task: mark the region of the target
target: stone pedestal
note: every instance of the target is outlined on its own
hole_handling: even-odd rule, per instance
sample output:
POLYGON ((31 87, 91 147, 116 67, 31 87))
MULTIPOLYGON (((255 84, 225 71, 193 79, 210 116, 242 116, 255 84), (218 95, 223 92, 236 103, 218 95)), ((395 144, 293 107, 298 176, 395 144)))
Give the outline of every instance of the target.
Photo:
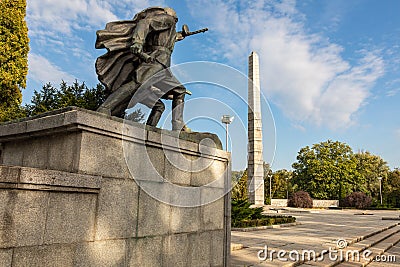
POLYGON ((125 123, 120 119, 76 108, 68 108, 37 117, 0 126, 0 266, 229 266, 230 236, 230 169, 230 154, 221 150, 220 140, 211 134, 184 134, 179 137, 173 132, 150 128, 136 123, 125 123))

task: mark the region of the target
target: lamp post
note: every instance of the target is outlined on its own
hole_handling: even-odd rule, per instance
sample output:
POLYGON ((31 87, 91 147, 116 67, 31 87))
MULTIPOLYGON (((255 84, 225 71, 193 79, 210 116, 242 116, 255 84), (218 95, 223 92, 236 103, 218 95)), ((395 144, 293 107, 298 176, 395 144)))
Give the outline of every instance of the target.
POLYGON ((380 203, 382 207, 383 202, 382 193, 382 177, 378 177, 379 183, 380 198, 380 203))
POLYGON ((272 174, 269 174, 269 191, 270 201, 270 205, 272 205, 272 174))
POLYGON ((233 122, 234 116, 227 115, 223 115, 221 119, 221 122, 225 124, 226 124, 226 151, 228 151, 228 125, 233 122))
POLYGON ((287 190, 286 194, 287 192, 286 197, 287 201, 288 199, 288 179, 290 178, 286 177, 285 180, 286 178, 286 188, 287 189, 286 192, 287 190))

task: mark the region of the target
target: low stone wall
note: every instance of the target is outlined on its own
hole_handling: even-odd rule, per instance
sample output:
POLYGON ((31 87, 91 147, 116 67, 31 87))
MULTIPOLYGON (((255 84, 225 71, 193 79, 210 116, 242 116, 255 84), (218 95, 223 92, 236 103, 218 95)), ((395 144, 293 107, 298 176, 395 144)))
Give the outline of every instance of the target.
POLYGON ((272 206, 281 207, 287 207, 287 199, 271 199, 271 204, 272 206))
POLYGON ((313 200, 313 207, 320 208, 339 207, 339 201, 337 200, 313 200))
MULTIPOLYGON (((313 207, 316 208, 321 208, 338 207, 339 205, 339 201, 337 200, 313 200, 313 207)), ((281 207, 287 207, 287 199, 273 199, 271 200, 271 204, 272 206, 281 207)))
POLYGON ((126 123, 119 119, 75 108, 69 108, 39 117, 0 126, 0 266, 229 266, 230 240, 230 167, 230 154, 220 149, 220 142, 215 136, 195 134, 177 137, 174 133, 147 128, 140 124, 126 123))

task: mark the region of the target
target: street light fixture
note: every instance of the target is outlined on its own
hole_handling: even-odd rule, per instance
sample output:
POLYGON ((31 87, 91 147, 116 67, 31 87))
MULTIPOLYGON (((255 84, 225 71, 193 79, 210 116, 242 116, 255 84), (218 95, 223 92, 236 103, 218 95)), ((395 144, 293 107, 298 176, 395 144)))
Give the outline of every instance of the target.
POLYGON ((234 116, 227 115, 223 115, 221 119, 221 122, 225 124, 226 124, 226 151, 228 151, 228 125, 231 124, 234 118, 234 116))
POLYGON ((381 207, 383 203, 382 192, 382 177, 378 177, 379 183, 380 197, 380 201, 381 207))

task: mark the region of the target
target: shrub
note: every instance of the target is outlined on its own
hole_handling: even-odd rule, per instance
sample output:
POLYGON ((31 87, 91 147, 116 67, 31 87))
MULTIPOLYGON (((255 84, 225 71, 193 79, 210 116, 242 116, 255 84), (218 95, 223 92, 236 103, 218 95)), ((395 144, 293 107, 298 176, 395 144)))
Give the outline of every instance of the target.
POLYGON ((362 192, 354 192, 347 196, 346 196, 342 202, 342 206, 347 207, 354 207, 358 209, 364 209, 370 207, 372 202, 372 198, 364 193, 362 192))
POLYGON ((243 228, 247 227, 251 227, 264 226, 281 224, 288 223, 292 223, 296 221, 296 218, 292 216, 285 216, 279 215, 281 216, 263 216, 265 217, 260 219, 246 220, 236 221, 235 224, 232 224, 232 227, 243 228))
POLYGON ((232 222, 232 226, 234 226, 238 222, 243 220, 247 220, 260 219, 264 216, 260 213, 264 212, 262 207, 252 208, 250 208, 251 204, 248 201, 241 199, 237 200, 232 200, 231 218, 232 222))
POLYGON ((312 208, 313 206, 313 202, 310 196, 307 192, 303 191, 299 191, 294 193, 289 197, 288 201, 288 205, 289 207, 306 208, 312 208))
POLYGON ((238 200, 232 200, 231 219, 231 223, 232 227, 251 227, 271 225, 277 224, 288 223, 296 222, 296 218, 291 216, 266 216, 262 214, 263 210, 263 207, 250 208, 251 205, 252 204, 245 200, 242 199, 238 200))
POLYGON ((386 201, 389 207, 391 207, 400 208, 400 189, 395 189, 387 195, 387 199, 386 201))

